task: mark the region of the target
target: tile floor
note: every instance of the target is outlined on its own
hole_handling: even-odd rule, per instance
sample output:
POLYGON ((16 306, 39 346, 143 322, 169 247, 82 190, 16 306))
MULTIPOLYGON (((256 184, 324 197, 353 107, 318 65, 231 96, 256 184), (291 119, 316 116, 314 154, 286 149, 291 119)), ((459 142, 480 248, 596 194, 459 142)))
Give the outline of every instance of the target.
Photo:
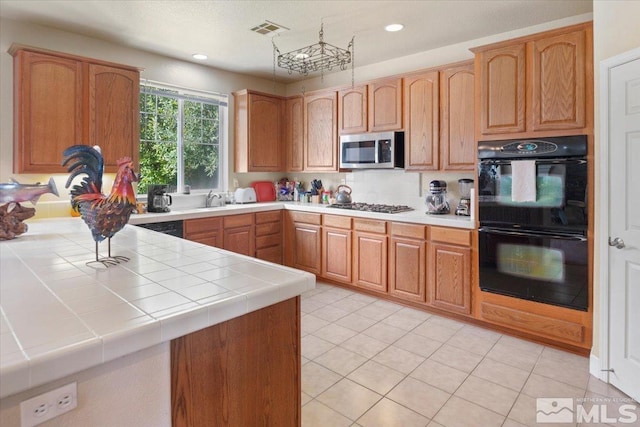
MULTIPOLYGON (((302 427, 376 426, 385 427, 440 427, 536 426, 536 397, 590 399, 601 398, 600 402, 607 402, 607 422, 619 415, 617 404, 607 398, 627 398, 621 392, 590 375, 588 359, 551 348, 330 285, 318 283, 317 288, 302 295, 302 427)), ((633 423, 612 423, 612 425, 640 426, 640 420, 633 423)), ((590 423, 578 425, 606 425, 592 418, 590 423)), ((631 414, 640 415, 640 410, 636 406, 631 414)), ((561 427, 576 425, 571 423, 559 423, 561 427)), ((587 412, 593 403, 584 402, 587 412)))

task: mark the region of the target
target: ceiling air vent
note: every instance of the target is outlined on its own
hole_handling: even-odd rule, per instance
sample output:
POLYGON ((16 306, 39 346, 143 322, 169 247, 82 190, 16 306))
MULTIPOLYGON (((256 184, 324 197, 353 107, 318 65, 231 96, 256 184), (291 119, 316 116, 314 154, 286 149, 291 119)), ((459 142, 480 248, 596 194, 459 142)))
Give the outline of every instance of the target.
POLYGON ((252 28, 250 30, 263 35, 273 35, 281 33, 285 31, 289 30, 289 28, 283 26, 266 20, 264 22, 252 28))

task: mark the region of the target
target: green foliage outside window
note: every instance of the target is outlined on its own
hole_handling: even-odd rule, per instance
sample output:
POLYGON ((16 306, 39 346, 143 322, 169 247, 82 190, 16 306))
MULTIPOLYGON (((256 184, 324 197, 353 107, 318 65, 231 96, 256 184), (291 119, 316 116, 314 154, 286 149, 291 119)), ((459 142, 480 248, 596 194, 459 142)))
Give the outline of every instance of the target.
POLYGON ((141 180, 138 186, 138 193, 145 193, 149 184, 163 184, 178 185, 178 175, 182 172, 183 184, 190 185, 192 189, 210 189, 218 187, 219 179, 219 106, 214 103, 209 103, 199 100, 181 99, 175 90, 154 88, 154 93, 145 92, 144 87, 140 95, 140 168, 141 180), (183 161, 179 164, 179 150, 181 150, 183 161), (179 118, 182 117, 182 122, 180 127, 179 118), (166 92, 168 96, 163 96, 162 92, 166 92))

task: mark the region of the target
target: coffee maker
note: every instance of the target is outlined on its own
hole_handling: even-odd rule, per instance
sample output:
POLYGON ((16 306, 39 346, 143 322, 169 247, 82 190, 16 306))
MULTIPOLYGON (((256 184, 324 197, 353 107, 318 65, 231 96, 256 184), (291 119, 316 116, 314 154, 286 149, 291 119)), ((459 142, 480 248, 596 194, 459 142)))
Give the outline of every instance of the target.
POLYGON ((170 195, 166 194, 168 190, 168 185, 164 184, 152 184, 148 186, 147 201, 147 212, 155 213, 162 212, 168 212, 170 211, 169 207, 172 203, 172 199, 170 195))
POLYGON ((436 180, 432 180, 429 185, 430 192, 426 195, 425 202, 427 208, 426 214, 448 214, 450 211, 449 203, 447 198, 446 181, 436 180))
POLYGON ((472 179, 463 179, 458 179, 458 190, 461 198, 455 212, 456 215, 465 216, 470 216, 471 212, 471 201, 470 194, 474 183, 472 179))

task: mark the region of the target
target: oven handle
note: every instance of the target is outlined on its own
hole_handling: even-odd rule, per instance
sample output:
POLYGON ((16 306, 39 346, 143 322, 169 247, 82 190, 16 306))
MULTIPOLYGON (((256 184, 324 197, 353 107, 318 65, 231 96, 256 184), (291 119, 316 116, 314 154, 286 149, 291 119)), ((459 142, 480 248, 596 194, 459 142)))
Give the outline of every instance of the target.
POLYGON ((539 236, 565 240, 578 241, 587 241, 586 237, 582 235, 572 234, 563 234, 553 233, 541 231, 514 231, 501 229, 490 227, 482 227, 478 230, 481 232, 503 235, 528 237, 535 236, 539 236))
MULTIPOLYGON (((532 159, 538 164, 585 164, 588 162, 584 159, 532 159)), ((481 159, 479 163, 485 165, 507 165, 512 163, 512 161, 524 160, 526 159, 506 159, 502 160, 488 159, 481 159)))

